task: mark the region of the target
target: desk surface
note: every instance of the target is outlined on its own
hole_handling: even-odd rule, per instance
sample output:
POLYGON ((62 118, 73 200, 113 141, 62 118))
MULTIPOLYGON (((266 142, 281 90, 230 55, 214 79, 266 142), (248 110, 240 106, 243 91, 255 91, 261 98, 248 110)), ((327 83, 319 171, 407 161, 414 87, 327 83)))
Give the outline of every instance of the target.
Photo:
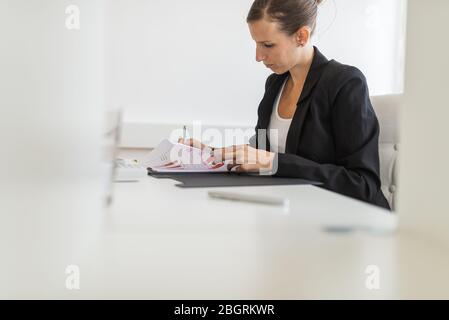
POLYGON ((192 299, 290 299, 315 298, 411 298, 448 297, 448 277, 444 277, 449 265, 444 249, 430 243, 424 243, 405 233, 395 233, 396 216, 376 207, 312 186, 271 186, 220 188, 213 189, 261 195, 279 195, 290 199, 289 212, 277 207, 208 198, 207 191, 212 189, 184 189, 176 187, 176 181, 149 177, 135 183, 115 183, 114 188, 114 202, 106 214, 102 238, 102 245, 97 257, 86 262, 95 264, 98 271, 95 284, 85 285, 85 293, 107 298, 192 299), (369 289, 370 278, 373 264, 379 272, 379 289, 369 289), (105 264, 100 268, 98 260, 105 264))
POLYGON ((114 202, 104 215, 101 228, 82 259, 76 261, 82 271, 82 290, 62 293, 68 298, 204 299, 332 299, 449 298, 449 262, 447 250, 435 244, 422 241, 406 232, 392 232, 396 226, 396 216, 376 207, 312 186, 305 185, 183 189, 175 186, 177 182, 169 179, 156 179, 149 176, 136 183, 114 183, 114 202), (208 197, 207 190, 230 190, 243 193, 286 197, 290 199, 290 209, 286 211, 279 207, 214 199, 208 197), (379 283, 372 279, 378 274, 379 283))

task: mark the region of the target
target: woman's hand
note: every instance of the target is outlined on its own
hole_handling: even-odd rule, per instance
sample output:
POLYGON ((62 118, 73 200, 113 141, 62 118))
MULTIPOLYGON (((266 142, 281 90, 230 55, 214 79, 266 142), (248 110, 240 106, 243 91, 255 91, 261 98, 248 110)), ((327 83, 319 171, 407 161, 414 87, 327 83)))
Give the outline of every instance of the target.
POLYGON ((202 150, 208 148, 211 150, 213 150, 214 149, 204 144, 197 140, 191 138, 184 140, 183 138, 179 138, 178 141, 178 143, 184 144, 192 147, 201 149, 202 150))
POLYGON ((210 168, 214 168, 218 165, 213 163, 213 159, 212 155, 214 148, 204 144, 197 140, 189 138, 184 141, 183 138, 178 138, 178 143, 184 144, 201 150, 201 157, 202 163, 210 167, 210 168))
POLYGON ((258 173, 263 171, 267 172, 271 172, 273 168, 273 164, 275 153, 269 152, 265 150, 256 149, 248 145, 235 145, 225 148, 216 148, 213 153, 213 157, 215 158, 214 162, 218 163, 227 160, 232 162, 227 166, 229 171, 258 173))

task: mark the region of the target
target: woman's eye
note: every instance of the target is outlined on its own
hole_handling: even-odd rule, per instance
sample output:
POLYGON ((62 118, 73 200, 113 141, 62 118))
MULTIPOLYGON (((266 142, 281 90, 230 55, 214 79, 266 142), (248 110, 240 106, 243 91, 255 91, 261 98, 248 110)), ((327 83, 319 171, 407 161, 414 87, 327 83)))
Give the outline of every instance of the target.
POLYGON ((272 44, 265 44, 263 45, 267 48, 271 48, 275 46, 272 44))

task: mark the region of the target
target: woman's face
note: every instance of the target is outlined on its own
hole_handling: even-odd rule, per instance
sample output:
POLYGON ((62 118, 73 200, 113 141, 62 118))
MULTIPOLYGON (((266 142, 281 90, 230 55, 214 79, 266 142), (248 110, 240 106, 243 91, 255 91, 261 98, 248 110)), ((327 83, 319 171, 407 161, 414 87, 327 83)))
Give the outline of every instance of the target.
POLYGON ((279 30, 278 23, 262 19, 248 24, 252 38, 256 43, 256 60, 263 63, 274 72, 277 74, 282 74, 288 71, 299 63, 298 58, 301 57, 301 48, 298 44, 298 39, 296 34, 289 36, 279 30))

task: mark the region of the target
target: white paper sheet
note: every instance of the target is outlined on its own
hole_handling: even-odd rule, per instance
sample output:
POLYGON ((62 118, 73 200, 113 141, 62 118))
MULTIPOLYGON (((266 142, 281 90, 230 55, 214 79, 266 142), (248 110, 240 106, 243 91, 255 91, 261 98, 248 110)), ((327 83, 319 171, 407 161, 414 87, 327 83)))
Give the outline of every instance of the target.
POLYGON ((213 165, 210 150, 204 150, 177 143, 172 143, 165 138, 157 147, 144 157, 138 160, 140 164, 150 168, 156 172, 223 172, 227 172, 227 163, 224 162, 213 165))

